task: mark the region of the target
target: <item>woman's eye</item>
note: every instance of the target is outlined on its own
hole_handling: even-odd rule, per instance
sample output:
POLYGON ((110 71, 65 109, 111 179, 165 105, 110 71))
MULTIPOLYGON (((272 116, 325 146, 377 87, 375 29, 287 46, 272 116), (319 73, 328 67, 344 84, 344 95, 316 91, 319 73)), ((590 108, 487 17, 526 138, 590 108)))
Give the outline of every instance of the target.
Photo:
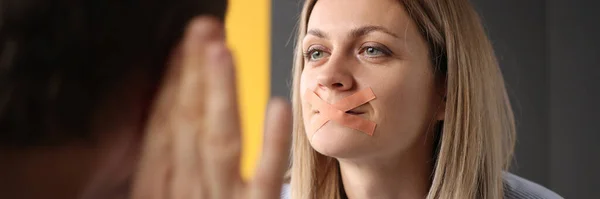
POLYGON ((387 54, 383 52, 383 51, 377 48, 373 47, 366 47, 363 52, 366 56, 371 57, 377 57, 382 56, 387 54))
POLYGON ((310 56, 311 60, 316 60, 320 59, 324 56, 324 52, 323 52, 319 50, 314 50, 311 54, 310 56))
POLYGON ((319 49, 311 49, 304 55, 306 60, 311 61, 318 61, 328 56, 329 55, 326 51, 319 49))

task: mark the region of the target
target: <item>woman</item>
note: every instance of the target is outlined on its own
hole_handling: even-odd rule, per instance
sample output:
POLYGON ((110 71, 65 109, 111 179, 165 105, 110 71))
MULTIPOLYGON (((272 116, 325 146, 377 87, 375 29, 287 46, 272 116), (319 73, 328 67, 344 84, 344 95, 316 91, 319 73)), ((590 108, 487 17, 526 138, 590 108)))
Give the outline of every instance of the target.
POLYGON ((513 152, 515 132, 514 120, 501 73, 491 45, 485 34, 478 16, 467 0, 400 0, 329 0, 325 1, 307 0, 302 13, 295 56, 293 95, 294 121, 291 178, 291 184, 283 191, 284 198, 304 199, 323 198, 561 198, 554 193, 538 185, 506 172, 513 152))

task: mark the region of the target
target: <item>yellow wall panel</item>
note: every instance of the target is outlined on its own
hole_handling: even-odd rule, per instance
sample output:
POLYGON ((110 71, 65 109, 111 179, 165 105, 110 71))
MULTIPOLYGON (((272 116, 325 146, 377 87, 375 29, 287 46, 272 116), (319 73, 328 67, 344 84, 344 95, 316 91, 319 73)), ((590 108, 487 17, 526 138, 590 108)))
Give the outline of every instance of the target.
POLYGON ((248 178, 252 176, 259 157, 262 143, 262 135, 264 119, 264 113, 270 93, 270 22, 271 4, 270 0, 230 0, 228 13, 226 23, 227 37, 228 43, 231 48, 236 59, 238 91, 239 100, 243 133, 243 148, 241 172, 244 177, 248 178))

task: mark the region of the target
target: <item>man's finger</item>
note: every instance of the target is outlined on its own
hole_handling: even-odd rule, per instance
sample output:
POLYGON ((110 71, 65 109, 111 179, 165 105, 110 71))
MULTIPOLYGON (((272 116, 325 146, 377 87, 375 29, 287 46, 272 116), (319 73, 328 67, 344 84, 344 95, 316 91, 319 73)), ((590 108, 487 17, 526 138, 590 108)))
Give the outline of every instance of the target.
POLYGON ((239 171, 241 147, 241 138, 239 116, 236 91, 234 67, 233 60, 231 54, 224 43, 214 43, 209 46, 207 54, 206 71, 208 75, 207 79, 206 102, 206 130, 203 134, 200 149, 203 155, 204 172, 209 183, 211 198, 230 198, 232 193, 232 189, 241 184, 241 179, 239 171))
POLYGON ((181 76, 181 48, 177 48, 171 53, 163 79, 152 106, 145 132, 143 145, 138 170, 136 173, 131 198, 136 199, 163 199, 168 198, 169 192, 168 187, 170 186, 169 177, 173 166, 172 161, 173 129, 170 115, 176 101, 176 97, 179 90, 179 80, 181 76))
POLYGON ((291 107, 287 101, 279 98, 271 99, 267 111, 265 130, 264 136, 265 136, 263 149, 260 163, 255 176, 252 182, 250 193, 252 199, 272 199, 279 198, 281 189, 283 182, 283 176, 288 166, 290 148, 291 146, 291 128, 292 122, 291 107))
POLYGON ((216 19, 209 17, 201 17, 191 21, 182 42, 181 77, 179 80, 179 91, 177 95, 177 101, 171 114, 173 126, 173 167, 170 192, 170 198, 200 198, 204 191, 205 186, 201 181, 201 165, 202 158, 197 149, 198 142, 197 141, 204 130, 203 120, 206 118, 204 107, 206 84, 205 80, 207 75, 203 66, 207 49, 206 44, 223 40, 221 22, 216 19))
POLYGON ((167 64, 166 73, 153 106, 146 132, 146 136, 139 170, 137 174, 132 197, 141 199, 152 198, 158 199, 175 198, 200 198, 203 188, 201 182, 199 163, 200 159, 196 146, 195 140, 203 129, 203 102, 202 94, 204 90, 202 74, 205 46, 201 45, 222 38, 222 28, 214 18, 201 17, 191 21, 181 43, 172 53, 167 64))

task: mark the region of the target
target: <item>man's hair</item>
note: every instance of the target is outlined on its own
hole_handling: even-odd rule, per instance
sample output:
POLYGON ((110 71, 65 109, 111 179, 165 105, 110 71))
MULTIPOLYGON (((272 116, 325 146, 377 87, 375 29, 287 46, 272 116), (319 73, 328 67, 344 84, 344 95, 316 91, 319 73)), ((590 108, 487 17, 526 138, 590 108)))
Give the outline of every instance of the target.
POLYGON ((125 84, 126 75, 134 69, 141 69, 148 73, 153 84, 157 86, 162 76, 169 53, 180 40, 184 29, 191 18, 200 15, 213 15, 223 20, 226 8, 226 0, 147 0, 143 1, 127 0, 0 0, 0 147, 23 147, 61 143, 68 139, 84 139, 89 137, 92 113, 98 108, 100 99, 113 88, 125 84))

